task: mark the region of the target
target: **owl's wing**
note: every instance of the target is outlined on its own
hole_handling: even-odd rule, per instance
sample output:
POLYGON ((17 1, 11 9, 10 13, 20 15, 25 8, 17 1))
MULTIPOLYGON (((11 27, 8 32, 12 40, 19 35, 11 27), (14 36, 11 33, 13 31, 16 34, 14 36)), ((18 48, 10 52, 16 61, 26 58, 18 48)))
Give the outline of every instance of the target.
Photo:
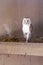
POLYGON ((33 28, 32 24, 30 24, 30 30, 32 33, 33 28))

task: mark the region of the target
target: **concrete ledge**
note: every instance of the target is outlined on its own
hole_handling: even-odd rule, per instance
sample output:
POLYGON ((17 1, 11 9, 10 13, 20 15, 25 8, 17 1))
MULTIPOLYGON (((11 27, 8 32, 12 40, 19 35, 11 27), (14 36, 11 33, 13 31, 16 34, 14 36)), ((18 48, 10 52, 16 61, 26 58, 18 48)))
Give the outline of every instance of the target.
POLYGON ((0 54, 15 54, 26 55, 30 55, 39 56, 43 56, 43 43, 24 43, 18 42, 20 43, 14 42, 0 42, 0 54))

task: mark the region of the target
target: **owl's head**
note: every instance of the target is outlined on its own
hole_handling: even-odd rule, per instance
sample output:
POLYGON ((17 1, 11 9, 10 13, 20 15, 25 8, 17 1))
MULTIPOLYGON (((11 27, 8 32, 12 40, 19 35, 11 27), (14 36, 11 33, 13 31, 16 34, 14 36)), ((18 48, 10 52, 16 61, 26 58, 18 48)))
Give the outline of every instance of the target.
POLYGON ((23 18, 23 20, 22 24, 31 24, 31 22, 30 18, 23 18))

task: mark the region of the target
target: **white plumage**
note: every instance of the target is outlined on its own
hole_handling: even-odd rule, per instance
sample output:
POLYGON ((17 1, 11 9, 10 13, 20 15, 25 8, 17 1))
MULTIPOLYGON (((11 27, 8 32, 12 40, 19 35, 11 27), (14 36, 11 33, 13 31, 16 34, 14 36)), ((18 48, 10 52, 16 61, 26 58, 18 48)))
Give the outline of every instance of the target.
POLYGON ((31 37, 31 22, 30 18, 24 18, 22 22, 22 29, 24 37, 26 40, 27 43, 28 41, 31 37))

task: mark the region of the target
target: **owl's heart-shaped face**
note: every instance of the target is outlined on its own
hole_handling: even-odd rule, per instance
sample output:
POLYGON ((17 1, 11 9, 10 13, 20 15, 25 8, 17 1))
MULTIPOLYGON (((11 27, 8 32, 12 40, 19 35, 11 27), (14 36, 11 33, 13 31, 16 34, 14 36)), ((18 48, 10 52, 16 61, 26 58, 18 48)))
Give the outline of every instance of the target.
POLYGON ((27 24, 26 25, 31 23, 30 19, 28 18, 24 18, 23 20, 23 24, 27 24))

